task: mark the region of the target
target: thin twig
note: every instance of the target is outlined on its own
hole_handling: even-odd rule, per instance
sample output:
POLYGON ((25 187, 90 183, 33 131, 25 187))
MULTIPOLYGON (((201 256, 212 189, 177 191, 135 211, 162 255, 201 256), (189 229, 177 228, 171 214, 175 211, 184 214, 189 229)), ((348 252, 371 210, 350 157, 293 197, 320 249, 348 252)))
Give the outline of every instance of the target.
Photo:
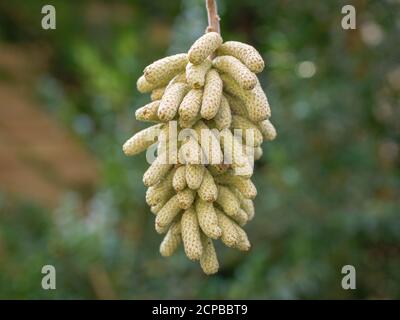
POLYGON ((206 32, 216 32, 220 33, 220 25, 219 20, 220 22, 220 18, 218 15, 216 0, 204 0, 206 1, 206 5, 208 16, 208 26, 206 32))

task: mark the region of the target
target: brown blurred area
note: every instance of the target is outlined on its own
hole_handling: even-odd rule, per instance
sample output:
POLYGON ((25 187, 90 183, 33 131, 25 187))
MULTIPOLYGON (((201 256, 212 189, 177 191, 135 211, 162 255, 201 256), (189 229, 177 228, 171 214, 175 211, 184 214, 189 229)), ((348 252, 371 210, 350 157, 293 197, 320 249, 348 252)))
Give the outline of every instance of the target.
POLYGON ((39 75, 46 71, 49 54, 43 54, 43 48, 26 45, 9 45, 1 44, 0 49, 0 190, 18 199, 30 199, 50 208, 57 205, 62 194, 67 190, 76 190, 89 195, 96 183, 98 174, 96 161, 80 144, 74 136, 48 113, 44 111, 34 92, 35 84, 39 75))

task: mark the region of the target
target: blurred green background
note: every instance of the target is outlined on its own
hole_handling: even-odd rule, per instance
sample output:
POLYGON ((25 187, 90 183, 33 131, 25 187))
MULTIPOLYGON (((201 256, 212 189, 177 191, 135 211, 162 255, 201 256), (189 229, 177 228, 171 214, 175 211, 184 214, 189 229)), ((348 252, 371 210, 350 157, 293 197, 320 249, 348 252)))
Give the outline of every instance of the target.
POLYGON ((217 245, 221 272, 211 277, 204 276, 197 263, 190 262, 181 251, 169 259, 161 258, 158 249, 162 237, 153 230, 154 218, 144 200, 145 190, 140 179, 147 166, 144 155, 128 158, 121 151, 121 144, 135 132, 147 125, 134 120, 134 110, 149 101, 149 97, 138 93, 134 84, 147 64, 168 54, 187 51, 191 44, 207 28, 206 13, 203 0, 139 1, 19 1, 0 1, 0 298, 131 299, 239 298, 252 299, 400 298, 400 178, 399 174, 400 98, 400 2, 395 0, 356 1, 222 0, 218 1, 223 39, 244 41, 258 48, 266 60, 267 69, 259 76, 269 98, 278 135, 275 141, 263 145, 264 155, 256 165, 255 183, 258 189, 255 219, 246 226, 252 246, 251 252, 243 253, 217 245), (41 267, 47 264, 55 265, 57 272, 57 290, 44 291, 41 287, 41 267), (357 29, 345 31, 341 26, 341 9, 344 4, 353 4, 357 11, 357 29), (355 266, 357 273, 357 290, 341 289, 341 267, 347 264, 355 266), (57 30, 42 30, 41 7, 52 3, 57 11, 57 30))

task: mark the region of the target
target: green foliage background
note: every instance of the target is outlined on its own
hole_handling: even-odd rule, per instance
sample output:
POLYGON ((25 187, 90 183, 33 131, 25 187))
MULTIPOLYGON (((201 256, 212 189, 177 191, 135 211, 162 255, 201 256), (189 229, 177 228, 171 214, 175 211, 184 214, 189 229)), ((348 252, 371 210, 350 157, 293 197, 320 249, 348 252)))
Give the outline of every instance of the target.
POLYGON ((222 34, 225 40, 245 41, 257 47, 266 59, 267 67, 260 77, 269 98, 278 135, 275 141, 264 145, 264 156, 256 166, 255 184, 260 192, 256 200, 256 218, 246 226, 253 248, 245 254, 218 246, 221 271, 215 276, 203 276, 198 264, 188 261, 182 251, 167 260, 157 253, 161 238, 153 229, 153 217, 144 201, 145 189, 140 180, 147 166, 144 155, 128 158, 121 153, 121 144, 144 125, 133 118, 134 110, 150 99, 136 91, 135 82, 146 65, 165 55, 185 51, 206 28, 206 16, 203 0, 168 1, 51 1, 57 10, 57 30, 45 31, 40 28, 41 8, 48 1, 4 1, 0 6, 0 40, 5 43, 40 43, 53 51, 49 70, 41 76, 35 89, 45 109, 78 137, 99 162, 101 178, 95 190, 90 192, 70 190, 54 212, 30 201, 10 202, 4 193, 0 201, 0 298, 116 298, 139 299, 194 298, 253 299, 400 298, 400 179, 399 174, 400 14, 399 1, 301 1, 219 0, 222 34), (51 264, 57 268, 57 290, 47 291, 41 289, 41 266, 51 264), (357 30, 346 31, 341 28, 341 7, 352 3, 357 9, 357 30), (341 267, 347 264, 355 265, 357 272, 357 291, 341 289, 341 267), (312 61, 316 67, 316 74, 309 78, 299 77, 298 66, 303 61, 312 61))

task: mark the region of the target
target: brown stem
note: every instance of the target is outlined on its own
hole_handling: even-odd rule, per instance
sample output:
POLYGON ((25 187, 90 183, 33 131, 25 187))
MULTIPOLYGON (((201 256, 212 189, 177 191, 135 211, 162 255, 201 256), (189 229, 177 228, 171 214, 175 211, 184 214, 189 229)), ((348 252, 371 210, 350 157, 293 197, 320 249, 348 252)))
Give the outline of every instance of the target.
POLYGON ((220 18, 218 15, 216 0, 204 0, 206 1, 206 5, 208 16, 208 26, 206 32, 216 32, 220 33, 220 25, 219 20, 220 22, 220 18))

